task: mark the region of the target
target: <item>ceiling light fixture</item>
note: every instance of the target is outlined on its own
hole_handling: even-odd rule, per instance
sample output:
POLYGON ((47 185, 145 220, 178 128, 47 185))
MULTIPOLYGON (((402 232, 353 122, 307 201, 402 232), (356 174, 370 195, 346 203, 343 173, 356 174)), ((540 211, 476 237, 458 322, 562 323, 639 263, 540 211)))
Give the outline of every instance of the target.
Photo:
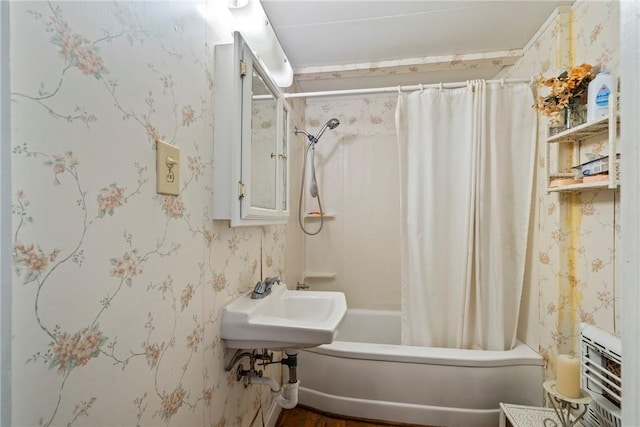
POLYGON ((229 0, 228 5, 228 9, 235 18, 236 24, 236 29, 240 32, 247 43, 256 56, 264 65, 271 75, 273 79, 279 87, 287 87, 291 85, 293 80, 293 70, 283 50, 259 0, 229 0))

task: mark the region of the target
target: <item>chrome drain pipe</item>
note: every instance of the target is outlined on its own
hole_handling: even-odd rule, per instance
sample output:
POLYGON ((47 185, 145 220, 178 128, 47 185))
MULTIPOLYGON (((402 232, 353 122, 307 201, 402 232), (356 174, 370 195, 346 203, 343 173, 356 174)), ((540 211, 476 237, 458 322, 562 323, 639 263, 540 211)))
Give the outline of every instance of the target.
POLYGON ((282 359, 280 363, 284 364, 284 365, 288 366, 289 378, 289 383, 292 384, 297 382, 297 351, 294 353, 287 353, 287 359, 282 359))

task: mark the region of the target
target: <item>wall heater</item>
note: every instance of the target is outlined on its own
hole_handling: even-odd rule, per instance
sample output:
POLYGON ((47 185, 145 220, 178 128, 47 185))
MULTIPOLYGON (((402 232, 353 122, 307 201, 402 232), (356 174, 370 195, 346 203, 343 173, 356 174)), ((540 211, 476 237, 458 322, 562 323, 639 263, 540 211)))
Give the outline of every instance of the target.
POLYGON ((621 374, 622 364, 621 339, 594 326, 583 323, 580 326, 581 376, 581 386, 591 394, 593 400, 583 421, 586 426, 595 427, 621 427, 621 413, 622 391, 621 374))

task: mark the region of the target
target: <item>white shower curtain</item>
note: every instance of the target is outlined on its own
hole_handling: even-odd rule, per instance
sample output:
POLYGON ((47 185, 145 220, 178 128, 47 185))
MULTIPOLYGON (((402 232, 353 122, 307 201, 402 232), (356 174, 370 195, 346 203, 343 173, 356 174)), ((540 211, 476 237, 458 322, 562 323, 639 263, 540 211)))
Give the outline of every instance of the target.
POLYGON ((407 345, 494 350, 508 350, 515 344, 518 313, 524 273, 533 179, 537 125, 532 92, 528 84, 487 84, 483 81, 474 81, 459 89, 427 89, 399 96, 396 114, 399 152, 402 209, 401 281, 402 291, 402 342, 407 345))

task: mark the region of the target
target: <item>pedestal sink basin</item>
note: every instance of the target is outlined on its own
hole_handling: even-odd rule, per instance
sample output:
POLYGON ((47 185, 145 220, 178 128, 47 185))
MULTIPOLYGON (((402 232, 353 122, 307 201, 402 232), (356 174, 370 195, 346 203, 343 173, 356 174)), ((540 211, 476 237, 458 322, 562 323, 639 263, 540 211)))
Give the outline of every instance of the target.
POLYGON ((265 349, 277 350, 285 348, 306 348, 331 343, 337 335, 338 327, 346 312, 346 302, 344 294, 340 292, 308 291, 288 291, 285 284, 274 284, 270 294, 258 299, 251 299, 251 291, 232 301, 223 308, 221 320, 221 337, 228 348, 243 349, 265 349))

